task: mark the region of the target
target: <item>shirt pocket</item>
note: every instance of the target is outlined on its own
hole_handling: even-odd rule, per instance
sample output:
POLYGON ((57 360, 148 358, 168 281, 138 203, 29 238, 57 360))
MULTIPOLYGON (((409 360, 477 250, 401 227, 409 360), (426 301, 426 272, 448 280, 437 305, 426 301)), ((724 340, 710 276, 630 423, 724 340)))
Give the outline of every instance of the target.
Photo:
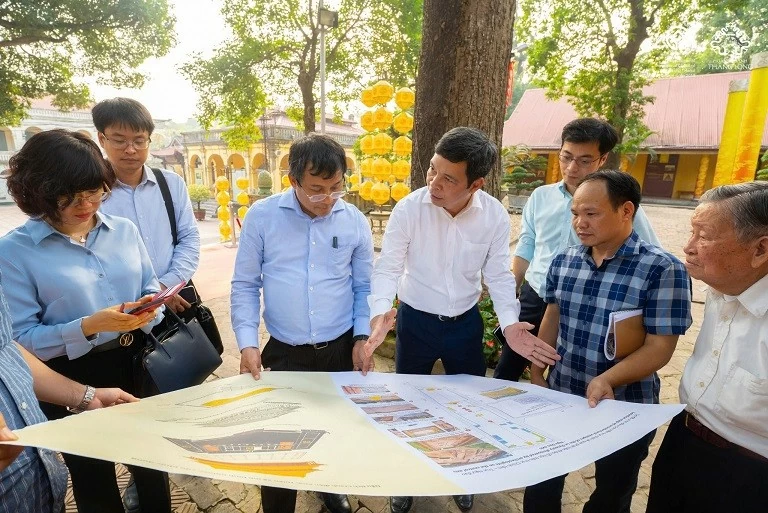
POLYGON ((762 436, 768 435, 768 379, 762 379, 755 376, 748 371, 736 365, 733 365, 718 396, 714 409, 717 414, 737 426, 762 436))
POLYGON ((336 277, 350 275, 351 273, 351 262, 354 249, 354 245, 340 245, 339 247, 331 248, 329 263, 329 269, 332 276, 336 277))
POLYGON ((490 243, 476 243, 464 242, 461 247, 457 256, 459 260, 459 267, 464 275, 473 276, 479 272, 484 264, 487 256, 490 243))

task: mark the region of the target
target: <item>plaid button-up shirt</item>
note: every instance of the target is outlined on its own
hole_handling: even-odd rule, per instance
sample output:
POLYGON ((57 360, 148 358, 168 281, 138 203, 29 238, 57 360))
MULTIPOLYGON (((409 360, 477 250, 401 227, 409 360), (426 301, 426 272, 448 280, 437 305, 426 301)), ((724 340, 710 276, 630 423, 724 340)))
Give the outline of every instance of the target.
MULTIPOLYGON (((4 470, 0 474, 0 513, 58 513, 63 510, 63 503, 66 490, 67 469, 56 453, 47 450, 28 447, 4 470)), ((0 285, 0 410, 9 428, 13 430, 46 421, 33 390, 33 382, 30 370, 18 349, 11 339, 11 321, 7 303, 0 285)))
MULTIPOLYGON (((599 268, 592 259, 590 247, 574 246, 557 256, 552 263, 547 276, 545 302, 559 304, 560 316, 557 350, 562 359, 551 369, 548 381, 552 389, 585 397, 589 382, 616 364, 605 357, 603 345, 611 312, 642 309, 644 328, 648 334, 665 335, 682 335, 692 323, 690 280, 684 265, 670 253, 642 241, 634 231, 612 258, 606 259, 599 268)), ((645 378, 614 390, 616 400, 643 403, 658 403, 660 386, 658 375, 654 373, 645 378)))

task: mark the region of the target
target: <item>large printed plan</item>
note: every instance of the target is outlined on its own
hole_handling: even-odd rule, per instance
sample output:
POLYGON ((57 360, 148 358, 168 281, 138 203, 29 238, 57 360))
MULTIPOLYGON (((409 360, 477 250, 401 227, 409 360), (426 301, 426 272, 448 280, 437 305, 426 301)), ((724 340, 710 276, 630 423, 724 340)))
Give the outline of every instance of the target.
POLYGON ((591 410, 584 399, 530 385, 470 376, 423 376, 390 374, 266 372, 258 382, 246 375, 216 381, 134 403, 81 414, 17 431, 18 443, 173 472, 255 484, 363 495, 445 495, 492 492, 529 485, 579 468, 630 443, 672 418, 682 405, 639 405, 606 400, 591 410))

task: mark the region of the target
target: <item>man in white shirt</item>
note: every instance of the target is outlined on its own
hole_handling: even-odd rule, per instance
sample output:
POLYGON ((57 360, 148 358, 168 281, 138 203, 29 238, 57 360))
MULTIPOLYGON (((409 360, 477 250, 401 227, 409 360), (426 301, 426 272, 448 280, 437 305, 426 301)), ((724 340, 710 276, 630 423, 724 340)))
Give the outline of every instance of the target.
POLYGON ((705 193, 693 215, 691 236, 685 247, 686 266, 691 276, 705 282, 710 288, 706 302, 704 318, 691 358, 687 362, 680 384, 680 401, 686 404, 686 410, 672 420, 654 463, 648 502, 647 513, 719 513, 729 511, 766 511, 768 502, 768 182, 753 182, 715 188, 705 193))
MULTIPOLYGON (((507 343, 515 350, 540 366, 553 364, 559 357, 554 349, 527 332, 533 325, 519 322, 519 303, 515 296, 515 281, 510 271, 509 248, 510 226, 508 214, 499 201, 481 190, 485 177, 494 166, 498 157, 498 149, 485 134, 475 128, 457 127, 446 133, 437 144, 429 167, 428 186, 415 191, 396 204, 388 222, 379 259, 375 263, 369 299, 372 333, 378 333, 397 293, 399 303, 396 330, 396 372, 404 374, 430 374, 437 359, 441 359, 447 374, 485 375, 486 365, 483 353, 483 323, 477 304, 481 291, 481 274, 488 288, 507 343)), ((390 507, 392 513, 407 513, 412 505, 412 497, 392 497, 390 507)), ((473 507, 473 495, 454 496, 457 505, 463 512, 473 507)), ((368 350, 374 349, 382 341, 372 335, 367 345, 368 350)))

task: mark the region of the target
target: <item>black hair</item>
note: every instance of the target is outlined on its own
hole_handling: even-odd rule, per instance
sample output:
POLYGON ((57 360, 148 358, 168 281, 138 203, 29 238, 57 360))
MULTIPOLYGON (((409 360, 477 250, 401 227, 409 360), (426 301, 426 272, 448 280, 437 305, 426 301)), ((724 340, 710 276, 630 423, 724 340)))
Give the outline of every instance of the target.
POLYGON ((466 171, 468 183, 468 187, 479 178, 484 178, 491 170, 497 162, 499 154, 496 146, 485 133, 475 128, 467 127, 457 127, 450 130, 443 135, 435 146, 435 153, 453 163, 466 162, 467 166, 466 171))
POLYGON ((600 156, 609 152, 615 147, 619 140, 618 134, 615 128, 605 121, 593 118, 578 118, 565 125, 562 131, 561 142, 561 148, 565 142, 578 143, 598 142, 600 156))
POLYGON ((292 143, 289 150, 289 176, 293 178, 300 184, 307 170, 312 176, 319 176, 323 179, 330 179, 336 176, 340 170, 343 176, 347 172, 346 155, 344 149, 338 142, 329 136, 313 133, 300 138, 292 143))
POLYGON ((70 203, 78 192, 94 190, 102 187, 111 188, 116 179, 112 166, 104 159, 98 145, 87 135, 62 129, 56 129, 37 133, 32 136, 17 153, 10 158, 7 184, 8 190, 21 210, 31 217, 42 217, 58 223, 61 219, 59 202, 62 197, 67 198, 70 203))
POLYGON ((145 131, 151 136, 154 130, 155 126, 151 116, 149 112, 144 105, 137 101, 129 98, 118 97, 101 101, 94 106, 91 111, 93 123, 97 130, 103 134, 108 127, 115 125, 123 125, 129 127, 137 132, 145 131))
POLYGON ((616 170, 601 170, 587 175, 579 184, 577 188, 586 183, 592 181, 601 181, 605 183, 609 200, 614 210, 617 211, 625 202, 629 201, 634 205, 633 219, 639 207, 642 198, 641 189, 639 183, 633 176, 628 173, 616 170))

